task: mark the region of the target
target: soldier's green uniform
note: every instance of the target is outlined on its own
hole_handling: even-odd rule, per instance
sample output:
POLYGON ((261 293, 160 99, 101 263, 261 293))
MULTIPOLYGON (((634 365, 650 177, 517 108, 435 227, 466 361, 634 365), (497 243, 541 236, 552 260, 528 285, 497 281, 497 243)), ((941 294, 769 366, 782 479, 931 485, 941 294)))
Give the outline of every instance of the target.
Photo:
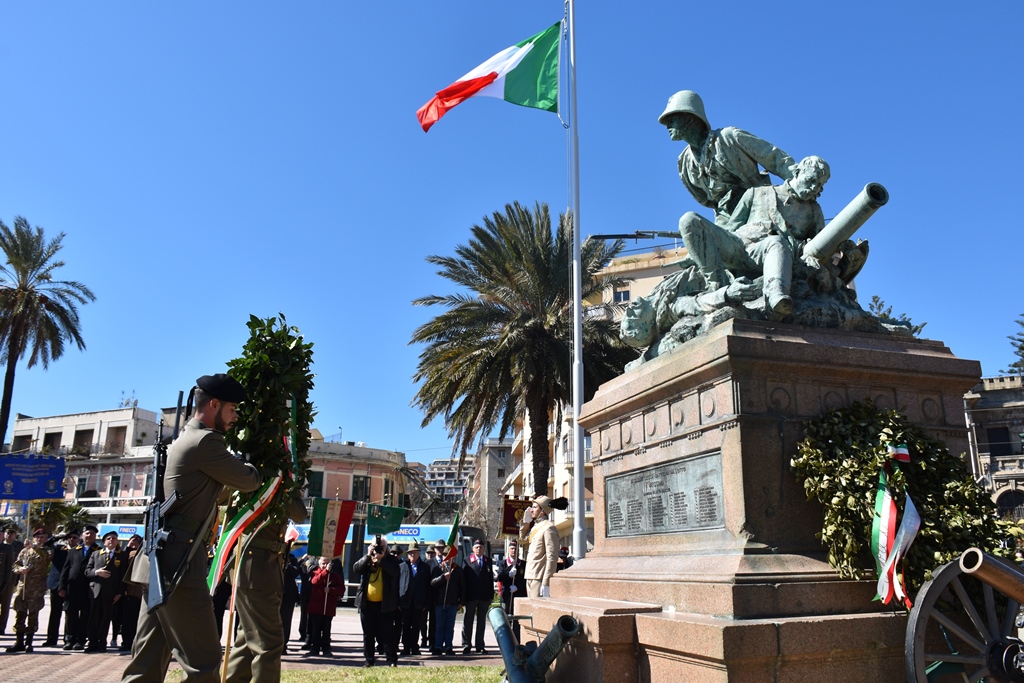
MULTIPOLYGON (((284 541, 287 522, 267 524, 250 538, 245 534, 240 542, 245 549, 235 599, 239 628, 228 658, 227 683, 276 683, 281 677, 281 656, 285 643, 280 609, 283 591, 283 569, 288 547, 284 541)), ((301 499, 293 499, 286 510, 291 521, 302 523, 306 520, 306 510, 301 499)))
MULTIPOLYGON (((7 650, 10 652, 32 651, 32 639, 38 628, 38 613, 44 604, 44 597, 47 592, 46 582, 51 562, 51 551, 43 546, 26 545, 18 555, 13 571, 19 572, 15 577, 20 576, 21 580, 18 584, 13 597, 13 608, 16 614, 14 629, 17 640, 15 645, 7 650)), ((39 537, 45 541, 45 531, 39 537)))
MULTIPOLYGON (((144 594, 131 661, 123 675, 122 683, 163 683, 172 652, 185 673, 184 682, 219 682, 220 646, 212 600, 206 585, 207 557, 206 552, 197 552, 165 605, 153 614, 149 613, 144 594)), ((210 516, 215 514, 218 500, 225 486, 245 492, 257 490, 261 479, 255 467, 234 457, 226 448, 223 435, 193 417, 186 425, 182 433, 169 448, 163 489, 168 497, 175 490, 180 499, 168 512, 165 526, 174 531, 174 541, 165 544, 161 554, 162 567, 168 574, 174 572, 188 552, 190 540, 210 516)))

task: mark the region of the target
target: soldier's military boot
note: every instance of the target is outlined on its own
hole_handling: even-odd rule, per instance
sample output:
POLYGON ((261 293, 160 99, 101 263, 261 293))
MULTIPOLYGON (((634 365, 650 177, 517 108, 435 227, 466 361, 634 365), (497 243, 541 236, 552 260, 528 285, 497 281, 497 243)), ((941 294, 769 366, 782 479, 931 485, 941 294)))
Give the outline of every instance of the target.
POLYGON ((6 648, 6 652, 9 653, 23 652, 26 651, 26 648, 23 634, 19 633, 17 637, 16 641, 14 645, 6 648))
POLYGON ((32 642, 34 633, 27 633, 25 641, 25 647, 24 652, 29 653, 34 652, 32 642))

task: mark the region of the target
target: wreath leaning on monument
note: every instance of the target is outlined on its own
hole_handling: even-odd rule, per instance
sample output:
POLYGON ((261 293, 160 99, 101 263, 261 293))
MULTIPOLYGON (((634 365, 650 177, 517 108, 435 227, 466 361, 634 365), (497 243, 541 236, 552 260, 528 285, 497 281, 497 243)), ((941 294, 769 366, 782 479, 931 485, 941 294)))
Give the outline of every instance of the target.
POLYGON ((821 417, 805 423, 805 435, 791 464, 809 499, 817 499, 824 507, 824 519, 819 537, 828 550, 828 563, 844 578, 863 579, 875 573, 870 552, 873 522, 879 490, 880 473, 886 468, 888 490, 901 515, 906 509, 908 492, 920 517, 920 529, 901 562, 907 591, 912 593, 931 577, 931 570, 956 558, 971 546, 1001 557, 1013 556, 1014 539, 1024 539, 1024 525, 1000 518, 988 494, 974 482, 963 458, 951 455, 944 444, 910 422, 896 410, 881 410, 871 403, 857 402, 846 408, 832 410, 821 417), (893 448, 905 444, 909 461, 892 466, 893 448))

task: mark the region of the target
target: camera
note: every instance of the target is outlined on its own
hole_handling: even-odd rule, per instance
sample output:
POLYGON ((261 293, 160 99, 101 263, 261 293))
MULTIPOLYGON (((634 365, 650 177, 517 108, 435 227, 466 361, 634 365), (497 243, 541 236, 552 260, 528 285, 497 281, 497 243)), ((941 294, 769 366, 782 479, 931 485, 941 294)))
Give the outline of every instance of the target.
POLYGON ((376 534, 375 539, 374 548, 374 552, 382 556, 385 552, 385 545, 382 538, 381 534, 376 534))

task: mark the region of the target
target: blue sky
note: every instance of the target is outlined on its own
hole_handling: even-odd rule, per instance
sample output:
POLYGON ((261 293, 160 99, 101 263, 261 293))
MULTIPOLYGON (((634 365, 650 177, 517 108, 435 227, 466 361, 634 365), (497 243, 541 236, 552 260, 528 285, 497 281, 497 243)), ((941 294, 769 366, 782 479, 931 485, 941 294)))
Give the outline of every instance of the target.
MULTIPOLYGON (((410 407, 418 348, 407 346, 411 332, 432 313, 409 305, 415 297, 450 291, 424 257, 451 253, 481 218, 511 202, 547 201, 555 212, 567 207, 566 134, 555 115, 485 99, 467 102, 423 134, 413 113, 437 91, 502 49, 547 27, 563 14, 561 2, 438 0, 434 2, 5 3, 0 10, 0 159, 0 218, 9 225, 18 214, 51 233, 66 232, 63 276, 89 284, 98 300, 81 310, 87 351, 71 350, 48 370, 19 368, 12 410, 36 416, 114 408, 125 392, 150 411, 174 404, 178 392, 240 353, 250 313, 264 318, 281 312, 314 343, 316 425, 324 434, 406 452, 412 461, 445 456, 451 447, 441 423, 420 429, 421 414, 410 407)), ((875 293, 961 357, 980 360, 985 375, 994 375, 1014 360, 1007 340, 1024 308, 1018 274, 1024 226, 1014 199, 1023 150, 1024 62, 1019 44, 1024 5, 1008 0, 969 6, 958 3, 809 2, 633 3, 581 0, 576 9, 583 233, 674 229, 681 213, 698 208, 677 179, 674 161, 682 149, 656 121, 669 95, 686 87, 702 94, 713 127, 738 126, 769 140, 797 158, 816 153, 831 164, 832 178, 820 202, 832 217, 870 180, 885 184, 892 198, 857 235, 871 241, 871 257, 857 284, 865 303, 875 293)))

